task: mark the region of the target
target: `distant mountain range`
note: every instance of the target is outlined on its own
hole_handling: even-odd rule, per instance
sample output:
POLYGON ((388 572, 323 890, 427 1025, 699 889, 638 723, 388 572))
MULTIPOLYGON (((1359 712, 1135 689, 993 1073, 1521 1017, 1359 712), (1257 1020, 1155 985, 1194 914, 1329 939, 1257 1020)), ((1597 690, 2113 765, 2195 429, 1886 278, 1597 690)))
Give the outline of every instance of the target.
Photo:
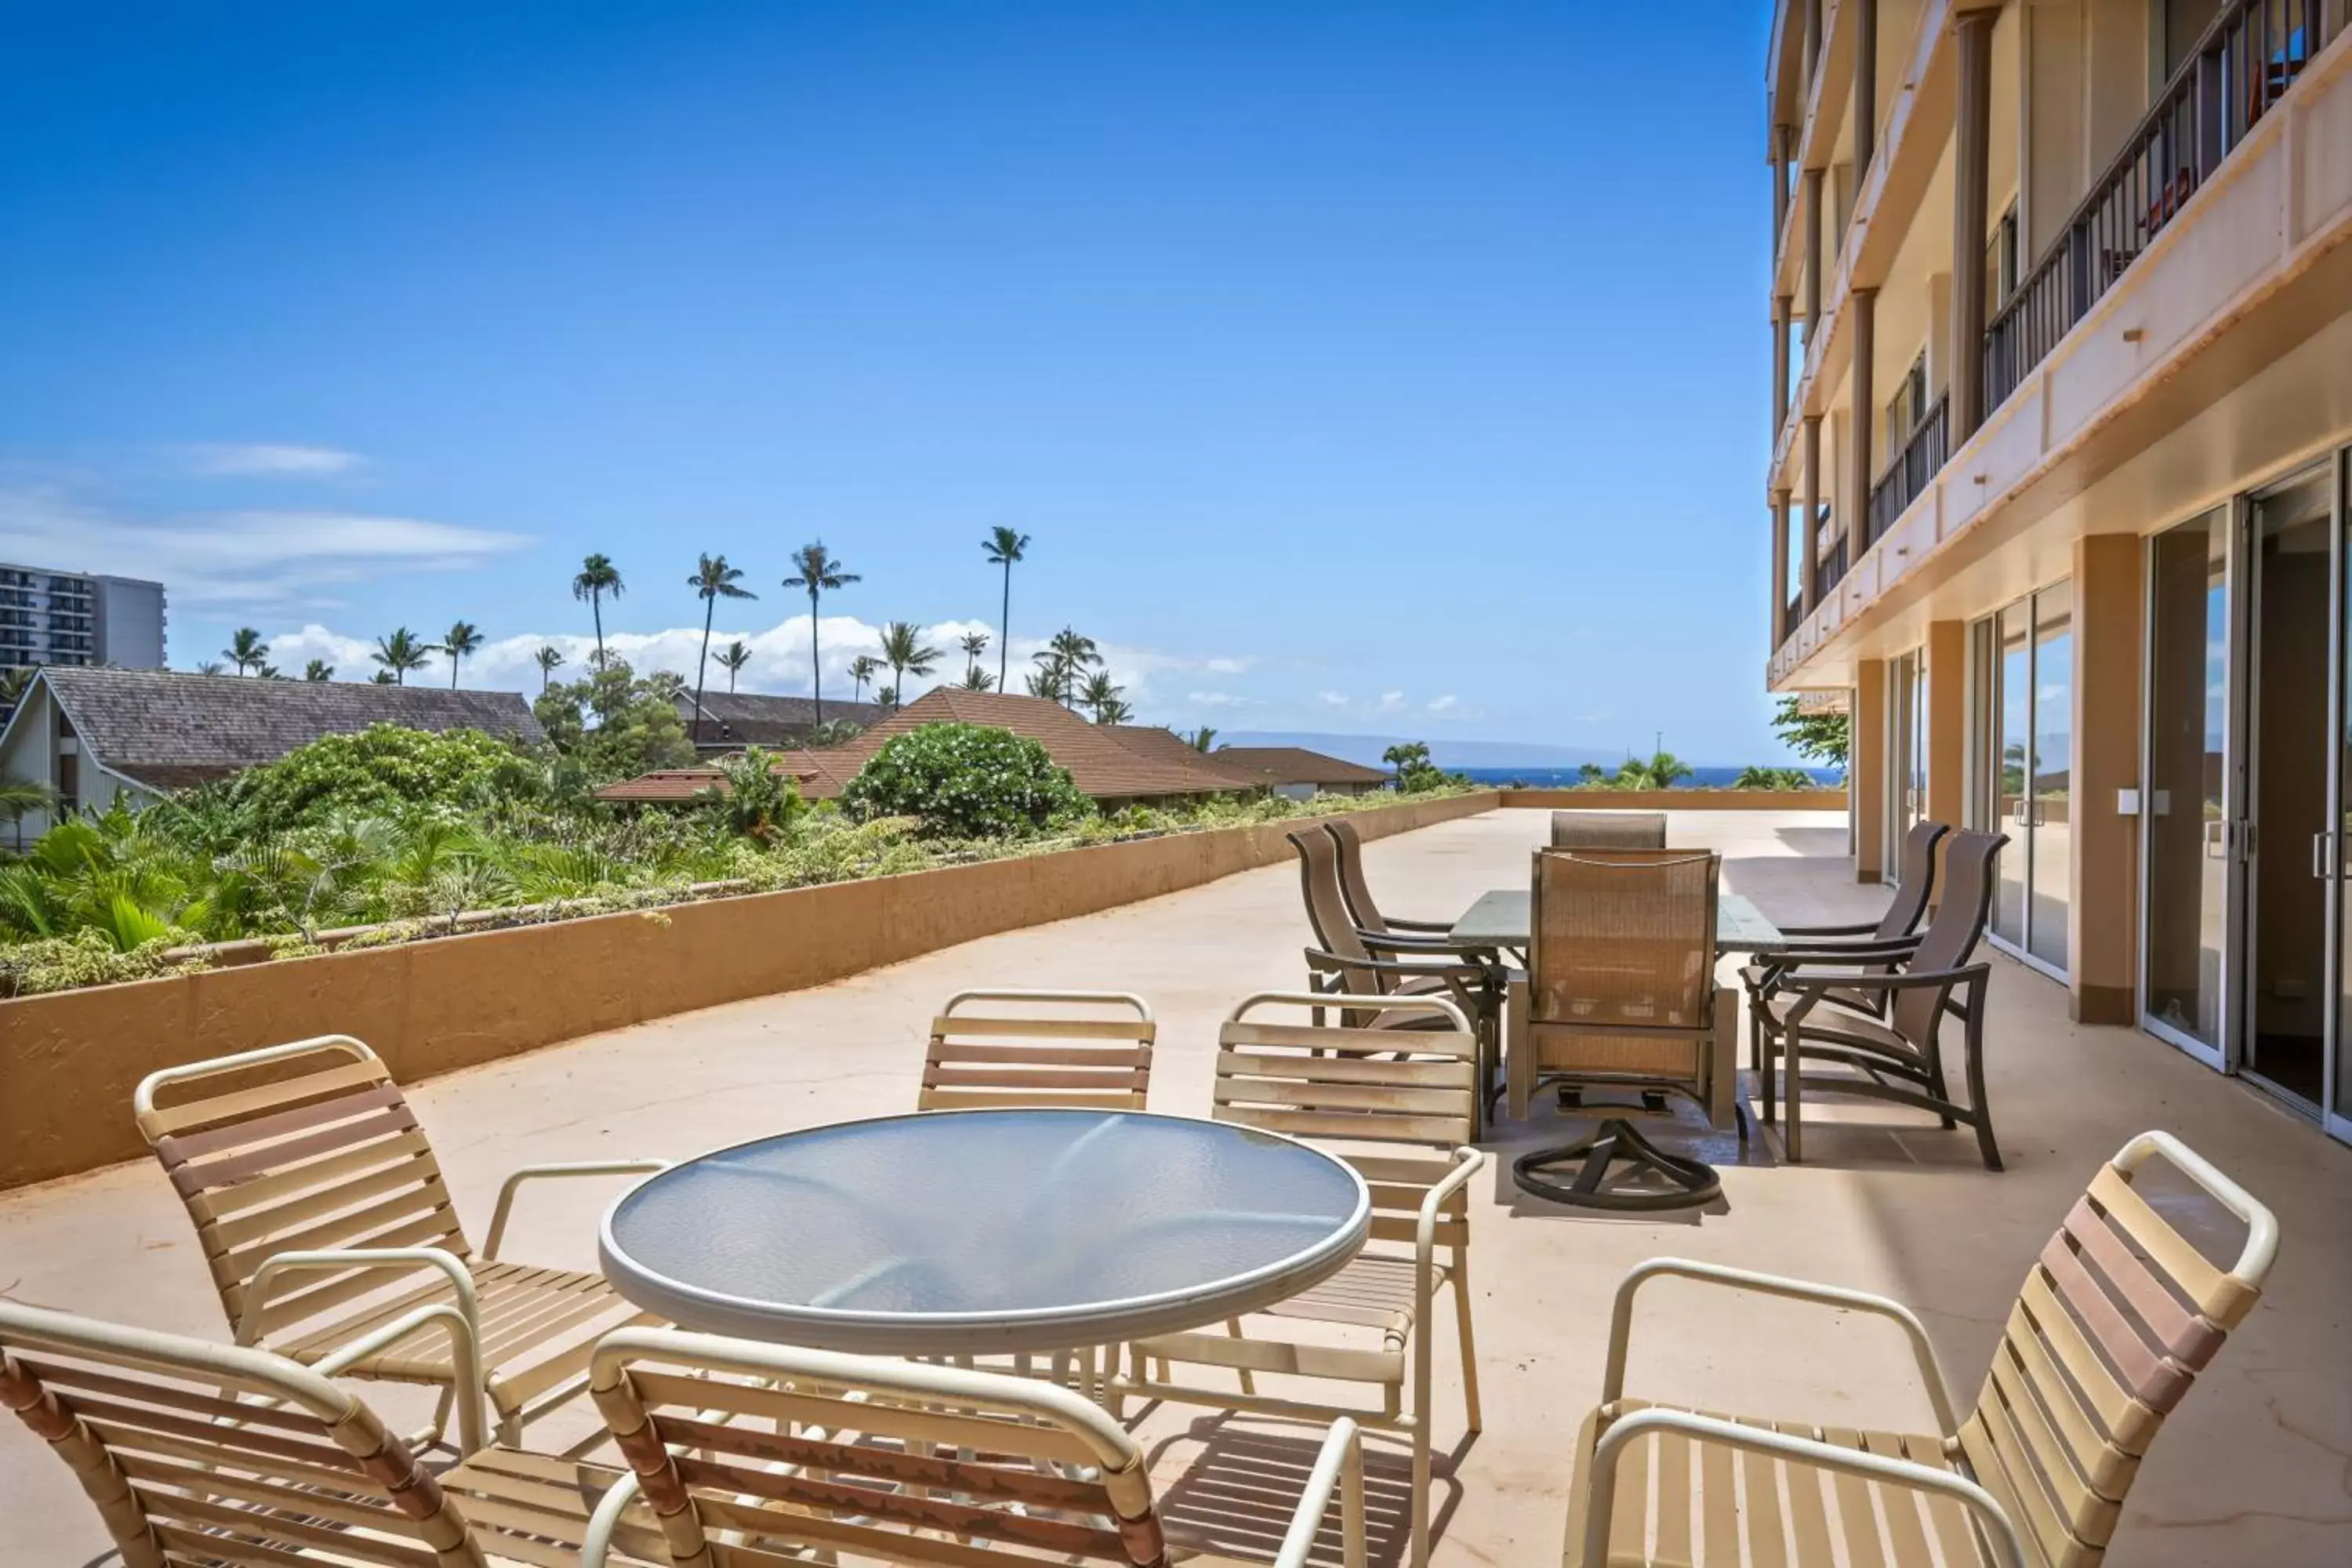
MULTIPOLYGON (((1438 739, 1427 741, 1433 764, 1446 768, 1499 768, 1573 769, 1588 763, 1613 767, 1626 759, 1626 752, 1528 742, 1438 739)), ((1239 731, 1218 735, 1218 743, 1243 746, 1297 746, 1366 765, 1381 766, 1381 752, 1412 738, 1304 731, 1239 731)))

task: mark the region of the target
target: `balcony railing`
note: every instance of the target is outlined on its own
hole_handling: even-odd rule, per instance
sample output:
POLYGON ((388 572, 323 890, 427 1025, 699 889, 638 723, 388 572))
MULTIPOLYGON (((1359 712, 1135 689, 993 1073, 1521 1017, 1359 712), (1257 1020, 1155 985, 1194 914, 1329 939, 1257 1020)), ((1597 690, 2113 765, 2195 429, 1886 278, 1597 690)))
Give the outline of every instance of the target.
POLYGON ((1868 542, 1874 544, 1921 493, 1944 465, 1948 456, 1948 394, 1937 397, 1917 422, 1902 448, 1874 482, 1868 501, 1868 542))
POLYGON ((2326 0, 2239 0, 2222 9, 2053 243, 1989 323, 1983 347, 1986 408, 1997 408, 2117 280, 2294 80, 2341 24, 2330 22, 2326 0))

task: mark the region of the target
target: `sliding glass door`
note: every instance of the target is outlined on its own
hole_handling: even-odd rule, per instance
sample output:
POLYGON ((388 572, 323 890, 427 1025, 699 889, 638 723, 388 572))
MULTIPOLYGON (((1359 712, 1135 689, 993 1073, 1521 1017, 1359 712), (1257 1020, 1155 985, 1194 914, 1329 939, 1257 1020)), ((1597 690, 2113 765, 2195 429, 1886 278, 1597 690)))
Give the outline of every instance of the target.
POLYGON ((1990 932, 1996 943, 2035 966, 2063 978, 2068 967, 2072 866, 2073 595, 2070 583, 2061 582, 2003 609, 1995 618, 1988 713, 1993 723, 1986 796, 1997 807, 1990 825, 2010 837, 1998 860, 1990 932))
POLYGON ((2141 818, 2145 873, 2141 1016, 2144 1026, 2215 1067, 2226 1067, 2226 1009, 2231 864, 2228 776, 2229 508, 2225 507, 2152 538, 2147 554, 2147 716, 2141 818))

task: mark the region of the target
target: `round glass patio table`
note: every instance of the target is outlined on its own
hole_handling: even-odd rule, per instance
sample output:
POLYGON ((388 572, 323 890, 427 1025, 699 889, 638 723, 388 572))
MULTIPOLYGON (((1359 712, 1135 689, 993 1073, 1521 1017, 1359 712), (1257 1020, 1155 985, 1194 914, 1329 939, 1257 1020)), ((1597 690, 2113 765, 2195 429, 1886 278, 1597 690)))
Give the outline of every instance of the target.
POLYGON ((603 1218, 599 1251, 604 1276, 624 1299, 687 1328, 831 1350, 903 1356, 1060 1351, 1198 1327, 1273 1304, 1332 1276, 1359 1252, 1367 1236, 1370 1197, 1361 1177, 1346 1163, 1286 1137, 1224 1123, 1136 1112, 1027 1109, 929 1112, 835 1124, 772 1136, 709 1153, 652 1176, 618 1199, 603 1218))

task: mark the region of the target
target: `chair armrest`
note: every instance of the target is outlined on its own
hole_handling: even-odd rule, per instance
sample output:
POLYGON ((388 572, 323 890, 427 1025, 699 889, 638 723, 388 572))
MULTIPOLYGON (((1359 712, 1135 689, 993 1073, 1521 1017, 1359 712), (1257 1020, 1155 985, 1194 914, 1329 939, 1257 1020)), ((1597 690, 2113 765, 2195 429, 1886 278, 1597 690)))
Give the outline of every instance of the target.
POLYGON ((447 1332, 450 1341, 461 1456, 469 1457, 485 1446, 484 1386, 478 1345, 473 1325, 455 1303, 438 1302, 419 1307, 310 1364, 310 1371, 331 1378, 421 1330, 436 1325, 447 1332))
MULTIPOLYGON (((1575 1562, 1590 1567, 1608 1563, 1619 1458, 1624 1447, 1652 1433, 1679 1433, 1695 1440, 1786 1459, 1956 1501, 1974 1515, 2000 1568, 2024 1568, 2025 1560, 2016 1530, 1993 1498, 1967 1477, 1908 1460, 1841 1447, 1811 1439, 1676 1410, 1646 1407, 1612 1420, 1596 1445, 1588 1482, 1585 1535, 1575 1562)), ((1663 1506, 1673 1507, 1681 1500, 1662 1500, 1663 1506)))
POLYGON ((621 1515, 640 1493, 640 1479, 635 1468, 629 1468, 604 1493, 589 1519, 581 1547, 580 1568, 607 1568, 613 1536, 618 1527, 621 1515))
POLYGON ((1900 961, 1916 953, 1923 939, 1913 936, 1875 942, 1827 944, 1815 946, 1795 943, 1757 954, 1759 963, 1769 970, 1782 970, 1808 963, 1846 963, 1900 961))
POLYGON ((1869 936, 1877 931, 1877 922, 1864 921, 1840 925, 1790 926, 1783 925, 1779 928, 1786 936, 1869 936))
POLYGON ((1958 1425, 1949 1394, 1936 1362, 1933 1348, 1922 1323, 1907 1307, 1884 1296, 1695 1260, 1666 1258, 1649 1259, 1630 1270, 1619 1286, 1613 1302, 1602 1395, 1605 1405, 1622 1401, 1635 1296, 1645 1283, 1660 1277, 1675 1277, 1731 1289, 1875 1315, 1895 1321, 1905 1331, 1941 1436, 1949 1440, 1957 1436, 1958 1425))
POLYGON ((515 1194, 525 1183, 539 1179, 653 1173, 670 1169, 671 1161, 646 1158, 639 1159, 547 1163, 519 1168, 509 1174, 501 1185, 482 1253, 484 1261, 495 1261, 504 1236, 515 1194))
POLYGON ((1369 948, 1376 951, 1383 949, 1410 952, 1451 952, 1456 951, 1451 944, 1434 936, 1400 935, 1369 931, 1358 929, 1358 938, 1369 948))
MULTIPOLYGON (((1273 1568, 1307 1568, 1335 1489, 1340 1496, 1343 1568, 1364 1568, 1366 1554, 1363 1473, 1360 1428, 1355 1421, 1343 1415, 1331 1425, 1314 1461, 1297 1508, 1277 1551, 1273 1568)), ((583 1558, 583 1568, 595 1568, 583 1558)))
POLYGON ((1388 923, 1391 927, 1408 931, 1425 931, 1443 934, 1451 933, 1453 922, 1423 921, 1388 916, 1388 923))
POLYGON ((1443 963, 1349 958, 1311 947, 1304 950, 1310 964, 1329 970, 1341 972, 1359 969, 1411 976, 1433 976, 1452 979, 1461 983, 1475 984, 1482 978, 1483 972, 1475 966, 1454 962, 1443 963))

